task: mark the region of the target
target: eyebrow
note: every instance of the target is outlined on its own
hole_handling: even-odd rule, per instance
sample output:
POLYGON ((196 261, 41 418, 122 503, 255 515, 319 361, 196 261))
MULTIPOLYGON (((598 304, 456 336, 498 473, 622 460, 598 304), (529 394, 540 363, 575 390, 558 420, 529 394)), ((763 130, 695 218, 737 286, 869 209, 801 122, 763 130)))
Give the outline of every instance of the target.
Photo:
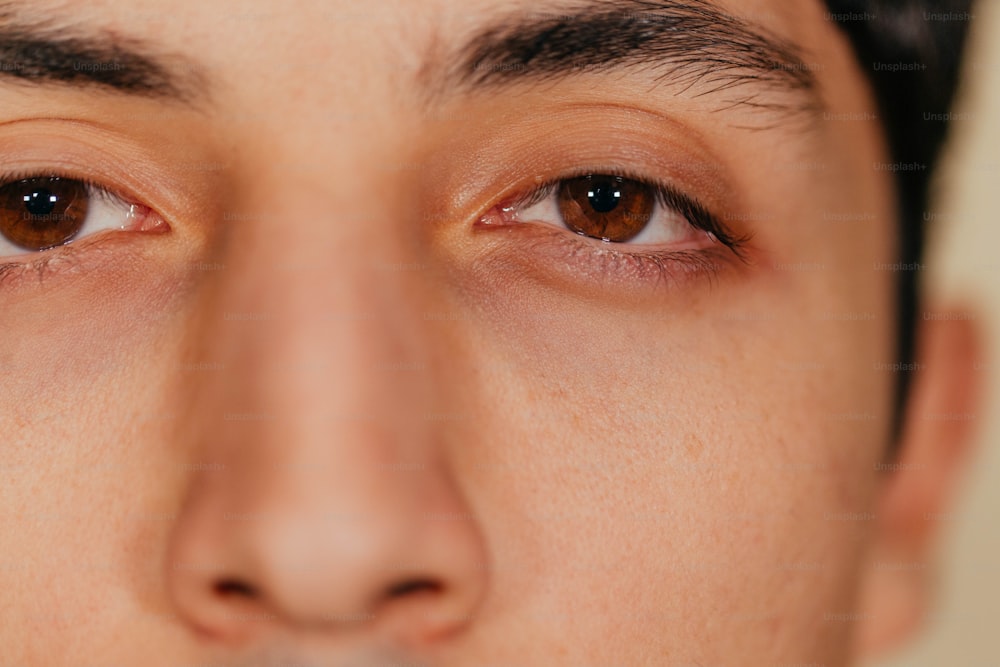
POLYGON ((157 51, 139 40, 119 36, 106 30, 87 34, 76 28, 56 27, 44 24, 30 24, 17 21, 9 8, 9 3, 4 3, 0 9, 0 81, 38 85, 56 85, 74 87, 91 87, 136 96, 191 103, 208 95, 200 72, 189 60, 157 51))
POLYGON ((452 84, 471 89, 501 86, 530 81, 553 81, 588 73, 631 68, 652 72, 658 82, 671 82, 698 96, 733 92, 729 104, 816 115, 824 106, 813 69, 804 62, 802 50, 795 44, 741 18, 728 14, 707 0, 592 0, 565 6, 557 12, 514 15, 476 33, 459 52, 456 66, 448 74, 452 84), (781 101, 761 97, 763 92, 784 93, 788 99, 781 101))

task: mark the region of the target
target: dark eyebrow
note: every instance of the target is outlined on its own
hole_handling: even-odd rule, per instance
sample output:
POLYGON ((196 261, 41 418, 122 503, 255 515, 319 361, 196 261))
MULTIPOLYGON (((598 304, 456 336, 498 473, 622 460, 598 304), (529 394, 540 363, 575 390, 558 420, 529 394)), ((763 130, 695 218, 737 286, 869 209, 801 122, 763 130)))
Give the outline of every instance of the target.
POLYGON ((510 84, 532 80, 543 81, 626 66, 646 69, 660 80, 673 82, 702 96, 731 91, 730 103, 816 114, 823 106, 815 76, 796 45, 742 19, 724 12, 707 0, 591 0, 569 4, 549 13, 516 14, 478 32, 462 49, 449 78, 460 86, 476 88, 510 84), (767 91, 792 94, 787 102, 762 102, 758 94, 767 91))
POLYGON ((8 9, 0 9, 0 80, 38 85, 57 85, 77 87, 93 87, 136 96, 190 102, 207 94, 199 71, 190 62, 177 56, 156 53, 155 49, 133 38, 120 37, 109 31, 84 32, 78 28, 19 22, 8 9))

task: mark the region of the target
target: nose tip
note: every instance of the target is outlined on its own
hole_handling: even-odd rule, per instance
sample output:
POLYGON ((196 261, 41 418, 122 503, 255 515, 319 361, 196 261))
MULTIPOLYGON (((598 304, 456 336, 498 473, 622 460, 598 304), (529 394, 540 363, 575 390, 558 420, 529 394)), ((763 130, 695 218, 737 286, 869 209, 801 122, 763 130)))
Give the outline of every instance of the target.
POLYGON ((218 513, 206 505, 193 508, 174 536, 170 580, 176 607, 201 633, 228 642, 245 640, 268 630, 301 634, 344 635, 371 632, 387 633, 402 645, 421 645, 457 633, 470 621, 484 593, 482 553, 474 527, 433 520, 431 513, 398 512, 380 517, 369 515, 349 521, 308 521, 275 514, 239 520, 223 512, 221 526, 218 513))

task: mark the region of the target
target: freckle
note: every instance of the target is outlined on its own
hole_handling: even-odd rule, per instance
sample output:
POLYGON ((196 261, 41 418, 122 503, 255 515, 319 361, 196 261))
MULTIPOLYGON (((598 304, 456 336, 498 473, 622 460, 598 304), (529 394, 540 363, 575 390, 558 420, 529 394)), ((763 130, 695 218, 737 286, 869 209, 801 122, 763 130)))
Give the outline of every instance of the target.
POLYGON ((685 439, 684 445, 686 453, 693 459, 699 459, 704 448, 704 444, 698 437, 693 434, 689 434, 685 439))

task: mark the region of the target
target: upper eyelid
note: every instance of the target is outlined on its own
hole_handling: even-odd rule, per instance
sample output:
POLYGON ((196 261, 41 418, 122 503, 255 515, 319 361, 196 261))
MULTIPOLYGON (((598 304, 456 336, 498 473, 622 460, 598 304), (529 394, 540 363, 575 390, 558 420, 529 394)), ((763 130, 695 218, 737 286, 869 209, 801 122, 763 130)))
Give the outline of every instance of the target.
POLYGON ((182 226, 193 239, 204 240, 212 231, 200 222, 222 210, 218 204, 220 187, 229 193, 231 185, 218 165, 226 165, 214 151, 215 146, 209 143, 203 152, 198 145, 143 130, 141 138, 123 132, 113 126, 85 119, 45 117, 21 119, 0 123, 0 162, 11 172, 47 172, 91 183, 112 192, 127 201, 144 205, 159 214, 173 226, 182 226))
POLYGON ((698 190, 704 202, 723 215, 731 208, 739 209, 745 194, 738 177, 745 171, 745 161, 737 162, 733 149, 722 150, 718 138, 680 114, 670 114, 635 101, 617 103, 588 99, 584 95, 579 101, 555 101, 538 98, 540 113, 513 113, 502 105, 494 117, 492 108, 482 110, 487 119, 496 118, 498 122, 478 124, 472 129, 448 126, 448 134, 430 137, 448 149, 449 160, 430 158, 429 174, 448 193, 458 193, 447 200, 447 208, 459 215, 476 215, 494 204, 500 196, 535 185, 530 177, 539 176, 547 180, 560 176, 567 166, 585 167, 596 172, 598 167, 639 168, 647 175, 668 176, 680 186, 698 190), (453 169, 456 163, 470 166, 461 170, 453 169), (595 136, 594 127, 601 127, 600 136, 595 136))
POLYGON ((59 178, 77 181, 85 185, 89 194, 118 200, 127 203, 141 203, 134 201, 129 195, 119 192, 116 186, 102 183, 96 180, 83 176, 70 175, 63 173, 58 169, 46 169, 22 170, 5 172, 0 171, 0 187, 19 181, 37 178, 59 178))
POLYGON ((60 167, 52 168, 33 168, 29 169, 21 168, 9 171, 4 171, 0 167, 0 187, 19 181, 37 178, 58 178, 80 182, 87 187, 88 193, 104 197, 110 197, 128 203, 141 203, 138 197, 126 192, 116 183, 106 183, 101 179, 79 173, 74 169, 65 169, 60 167))

